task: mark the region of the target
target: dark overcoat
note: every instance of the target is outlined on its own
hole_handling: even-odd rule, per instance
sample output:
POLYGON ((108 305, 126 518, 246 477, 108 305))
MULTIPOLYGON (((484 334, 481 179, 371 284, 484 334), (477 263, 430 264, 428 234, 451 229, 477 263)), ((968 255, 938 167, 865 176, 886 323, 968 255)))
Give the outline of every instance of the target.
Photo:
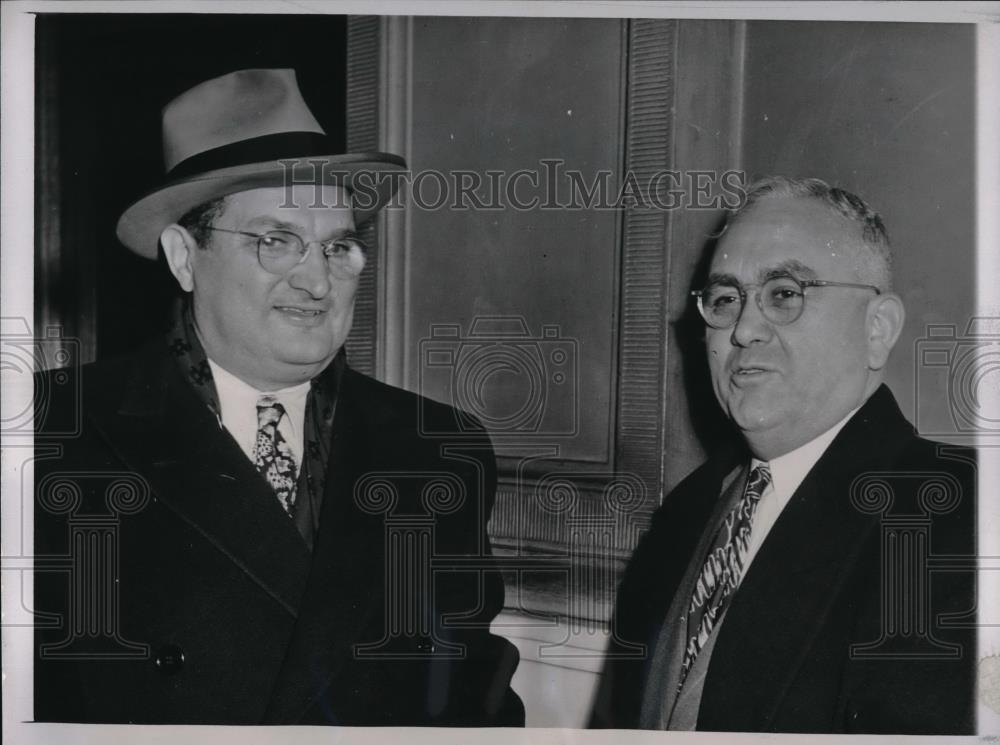
MULTIPOLYGON (((856 732, 932 734, 974 733, 976 651, 974 574, 969 564, 975 555, 976 469, 974 452, 921 439, 903 416, 887 386, 881 386, 850 420, 795 491, 746 573, 724 617, 707 671, 697 719, 698 730, 833 733, 856 732)), ((631 559, 619 589, 614 618, 616 638, 604 670, 591 721, 594 727, 638 728, 644 695, 661 672, 651 665, 669 607, 690 563, 704 558, 692 556, 720 496, 723 478, 750 456, 744 452, 721 453, 693 473, 667 496, 631 559)))
POLYGON ((523 725, 523 706, 509 684, 517 662, 516 648, 488 630, 504 599, 502 580, 494 569, 485 528, 494 500, 496 470, 489 439, 478 425, 449 408, 345 369, 339 388, 320 524, 311 552, 247 457, 186 381, 162 344, 151 344, 132 356, 71 371, 50 372, 38 379, 35 534, 36 578, 35 718, 39 721, 236 724, 436 725, 523 725))

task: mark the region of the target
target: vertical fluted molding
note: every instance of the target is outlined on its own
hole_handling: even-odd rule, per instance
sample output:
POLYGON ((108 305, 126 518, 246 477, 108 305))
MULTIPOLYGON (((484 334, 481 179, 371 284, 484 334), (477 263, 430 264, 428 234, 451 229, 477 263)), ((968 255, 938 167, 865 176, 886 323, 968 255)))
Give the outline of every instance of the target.
MULTIPOLYGON (((663 457, 664 377, 666 328, 667 244, 669 211, 639 208, 626 210, 623 227, 622 308, 619 384, 620 407, 617 434, 617 470, 635 473, 645 482, 649 510, 655 509, 662 480, 663 457)), ((640 184, 647 184, 657 172, 671 168, 673 159, 673 121, 676 21, 634 18, 630 23, 625 163, 626 172, 634 173, 640 184)))
MULTIPOLYGON (((347 22, 347 80, 346 127, 348 152, 366 152, 379 150, 379 72, 380 46, 379 19, 375 16, 350 16, 347 22)), ((378 321, 378 294, 377 283, 382 258, 377 227, 379 221, 372 219, 361 229, 361 237, 370 248, 367 266, 361 277, 355 301, 353 326, 346 343, 348 359, 353 368, 368 375, 376 374, 378 321)))

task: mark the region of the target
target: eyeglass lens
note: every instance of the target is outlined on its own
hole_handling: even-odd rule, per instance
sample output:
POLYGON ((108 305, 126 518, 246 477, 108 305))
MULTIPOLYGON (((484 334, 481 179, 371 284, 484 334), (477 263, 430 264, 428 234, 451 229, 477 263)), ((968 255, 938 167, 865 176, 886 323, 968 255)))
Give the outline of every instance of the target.
MULTIPOLYGON (((265 270, 277 274, 285 274, 301 261, 306 251, 306 246, 300 237, 294 233, 283 231, 268 231, 258 238, 258 253, 260 264, 265 270)), ((351 237, 346 237, 326 243, 323 248, 328 264, 333 272, 339 276, 356 276, 364 266, 363 245, 357 240, 351 237)))
MULTIPOLYGON (((760 286, 758 303, 765 318, 776 324, 788 324, 796 320, 801 314, 804 304, 803 287, 792 277, 775 277, 768 280, 760 286)), ((714 328, 727 328, 735 325, 742 311, 744 295, 748 292, 735 285, 726 283, 714 283, 706 288, 701 297, 700 308, 705 321, 714 328)))

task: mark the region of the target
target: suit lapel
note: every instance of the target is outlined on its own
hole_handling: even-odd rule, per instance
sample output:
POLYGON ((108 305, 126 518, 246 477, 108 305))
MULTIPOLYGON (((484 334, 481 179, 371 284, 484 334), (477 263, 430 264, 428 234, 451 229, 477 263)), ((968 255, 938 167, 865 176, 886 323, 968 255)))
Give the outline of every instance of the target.
MULTIPOLYGON (((827 617, 839 586, 852 569, 859 551, 873 524, 846 503, 846 489, 832 488, 811 477, 795 492, 749 569, 726 614, 710 663, 699 721, 718 707, 728 719, 754 731, 767 731, 795 675, 810 647, 811 639, 827 617)), ((819 472, 817 476, 837 478, 837 474, 819 472)))
POLYGON ((144 354, 130 375, 126 392, 90 389, 89 394, 100 403, 88 407, 98 428, 132 470, 147 479, 156 498, 194 528, 294 616, 297 612, 308 569, 309 554, 303 540, 267 485, 226 430, 186 384, 165 352, 151 351, 144 354))
MULTIPOLYGON (((657 641, 649 669, 656 672, 645 686, 639 727, 651 729, 667 729, 673 709, 677 702, 681 669, 688 638, 687 615, 696 583, 702 573, 703 562, 696 558, 690 561, 678 584, 657 641)), ((697 523, 704 527, 696 548, 690 555, 694 557, 705 557, 712 543, 719 525, 742 493, 747 477, 746 462, 741 463, 730 470, 720 484, 715 484, 713 490, 702 492, 700 501, 708 504, 707 494, 722 493, 715 502, 711 518, 697 523)))
POLYGON ((902 416, 884 385, 842 430, 793 495, 753 561, 726 614, 710 663, 699 714, 699 727, 711 728, 713 722, 734 722, 744 729, 768 731, 799 669, 809 653, 812 641, 831 611, 841 585, 846 581, 878 522, 850 505, 850 483, 858 473, 877 468, 912 436, 912 429, 902 416))
MULTIPOLYGON (((381 589, 384 582, 384 515, 366 513, 356 507, 354 489, 359 476, 373 469, 373 454, 379 446, 374 434, 392 426, 378 410, 377 403, 368 399, 358 383, 358 375, 347 369, 338 396, 328 474, 312 568, 286 658, 263 723, 296 723, 329 685, 345 664, 353 658, 355 644, 367 639, 362 630, 382 628, 383 622, 378 616, 383 606, 381 589)), ((330 723, 336 723, 336 713, 329 712, 330 723)))

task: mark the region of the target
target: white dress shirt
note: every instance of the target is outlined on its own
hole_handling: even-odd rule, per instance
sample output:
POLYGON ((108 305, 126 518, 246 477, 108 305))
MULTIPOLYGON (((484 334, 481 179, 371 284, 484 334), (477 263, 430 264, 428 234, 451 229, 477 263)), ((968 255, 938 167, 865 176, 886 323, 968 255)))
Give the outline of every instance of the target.
POLYGON ((753 518, 750 544, 741 578, 746 575, 747 569, 793 494, 850 418, 858 411, 859 407, 850 412, 834 426, 811 441, 788 453, 767 462, 753 458, 750 466, 751 470, 761 464, 768 463, 771 474, 771 482, 762 495, 753 518))
POLYGON ((256 404, 265 395, 275 398, 285 408, 285 414, 279 422, 278 428, 294 455, 296 464, 301 465, 304 446, 304 422, 306 402, 310 387, 310 380, 292 387, 269 392, 259 391, 209 359, 209 363, 219 400, 222 424, 232 435, 248 458, 252 462, 258 424, 256 404))

